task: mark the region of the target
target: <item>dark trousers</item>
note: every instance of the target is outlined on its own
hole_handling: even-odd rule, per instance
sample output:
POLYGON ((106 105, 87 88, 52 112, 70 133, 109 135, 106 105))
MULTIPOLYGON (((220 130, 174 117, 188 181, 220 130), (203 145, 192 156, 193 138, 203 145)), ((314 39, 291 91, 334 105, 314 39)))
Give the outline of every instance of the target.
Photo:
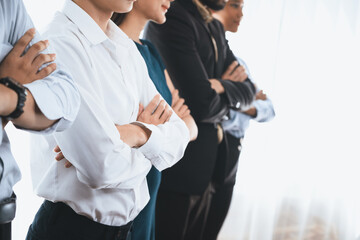
POLYGON ((212 197, 212 201, 210 207, 208 217, 205 228, 203 240, 216 240, 229 210, 232 198, 234 185, 235 185, 237 169, 238 167, 238 160, 240 155, 241 147, 241 140, 238 138, 236 138, 229 134, 226 134, 226 140, 227 144, 221 143, 218 154, 218 163, 222 160, 226 160, 228 164, 224 171, 224 175, 220 178, 214 178, 214 187, 215 191, 212 197))
POLYGON ((233 186, 232 184, 227 186, 224 185, 214 190, 217 192, 213 195, 211 205, 210 207, 203 238, 205 240, 216 240, 219 233, 221 229, 226 217, 229 210, 230 205, 233 193, 234 184, 233 186))
POLYGON ((55 203, 46 200, 41 206, 35 217, 35 218, 32 224, 29 228, 26 240, 129 240, 130 238, 129 234, 132 223, 130 223, 124 226, 116 227, 100 224, 76 213, 67 205, 61 202, 55 203))
POLYGON ((11 240, 11 222, 4 224, 0 224, 0 239, 3 240, 11 240))
POLYGON ((213 188, 211 183, 202 195, 190 195, 160 190, 158 194, 156 209, 156 240, 202 240, 204 229, 213 192, 213 188))

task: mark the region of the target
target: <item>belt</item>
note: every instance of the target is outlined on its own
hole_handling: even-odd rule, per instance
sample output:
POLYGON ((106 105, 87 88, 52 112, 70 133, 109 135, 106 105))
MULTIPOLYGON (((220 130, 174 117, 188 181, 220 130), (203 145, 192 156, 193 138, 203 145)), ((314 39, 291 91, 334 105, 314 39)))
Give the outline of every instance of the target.
MULTIPOLYGON (((9 198, 7 198, 0 202, 0 224, 5 224, 10 222, 15 218, 16 206, 16 196, 14 192, 13 192, 11 197, 9 198)), ((2 170, 0 174, 0 183, 1 181, 3 176, 4 164, 0 156, 0 164, 2 168, 2 170)))
POLYGON ((13 192, 11 197, 4 200, 0 202, 0 224, 5 224, 10 222, 15 218, 16 208, 16 196, 14 192, 13 192))

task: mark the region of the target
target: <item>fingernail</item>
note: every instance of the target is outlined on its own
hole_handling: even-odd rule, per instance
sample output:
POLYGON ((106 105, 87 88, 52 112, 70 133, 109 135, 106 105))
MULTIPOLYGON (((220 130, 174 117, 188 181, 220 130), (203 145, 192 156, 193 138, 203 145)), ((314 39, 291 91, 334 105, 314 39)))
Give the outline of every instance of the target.
POLYGON ((49 45, 49 41, 47 40, 43 41, 45 42, 47 48, 49 45))
POLYGON ((31 28, 30 30, 29 28, 29 33, 33 35, 35 35, 36 31, 35 28, 31 28))

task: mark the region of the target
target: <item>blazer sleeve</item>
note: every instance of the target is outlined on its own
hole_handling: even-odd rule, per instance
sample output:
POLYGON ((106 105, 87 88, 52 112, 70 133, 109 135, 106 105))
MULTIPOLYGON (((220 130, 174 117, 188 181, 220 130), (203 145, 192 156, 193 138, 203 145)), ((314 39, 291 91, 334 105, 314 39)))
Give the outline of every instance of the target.
MULTIPOLYGON (((249 77, 243 82, 235 82, 224 79, 219 79, 223 86, 225 90, 225 94, 229 102, 230 107, 237 110, 246 109, 251 105, 254 100, 256 92, 255 86, 252 82, 249 77)), ((218 20, 214 20, 213 23, 219 34, 223 35, 222 38, 225 39, 223 48, 225 49, 225 57, 222 75, 232 63, 234 61, 238 61, 230 48, 229 44, 227 39, 226 41, 225 31, 222 24, 218 20)))
POLYGON ((226 96, 222 96, 216 93, 211 87, 207 73, 204 67, 196 45, 196 41, 194 32, 194 28, 188 18, 182 14, 171 14, 171 10, 167 15, 167 22, 162 25, 158 25, 149 23, 144 33, 145 38, 150 40, 156 46, 164 60, 166 66, 176 88, 178 88, 183 98, 186 99, 186 103, 191 111, 193 116, 196 121, 205 122, 220 122, 223 116, 226 115, 229 109, 229 103, 226 96))

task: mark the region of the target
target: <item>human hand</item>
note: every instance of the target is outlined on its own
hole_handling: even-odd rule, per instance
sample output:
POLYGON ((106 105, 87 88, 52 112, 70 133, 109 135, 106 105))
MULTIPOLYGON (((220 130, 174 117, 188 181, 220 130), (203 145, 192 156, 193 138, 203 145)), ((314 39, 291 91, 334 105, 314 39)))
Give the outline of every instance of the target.
POLYGON ((151 131, 145 127, 140 125, 141 124, 134 123, 130 123, 132 124, 116 125, 115 125, 117 129, 119 132, 121 140, 126 144, 131 147, 140 147, 146 143, 149 138, 151 134, 151 131))
POLYGON ((215 90, 218 94, 221 94, 225 92, 225 90, 223 86, 219 80, 215 79, 209 79, 211 86, 211 88, 215 90))
POLYGON ((237 61, 234 61, 233 63, 229 65, 228 69, 226 70, 222 76, 222 80, 223 79, 229 80, 237 82, 241 82, 245 81, 248 77, 244 66, 240 65, 237 61))
POLYGON ((184 105, 185 101, 184 99, 179 97, 179 91, 175 89, 172 93, 172 106, 171 106, 174 112, 182 119, 185 117, 190 115, 190 110, 189 110, 187 105, 185 103, 184 105))
POLYGON ((263 90, 261 90, 256 94, 255 99, 258 100, 267 100, 267 96, 264 92, 263 94, 263 90))
POLYGON ((140 105, 138 114, 137 121, 155 125, 156 126, 160 124, 163 124, 169 120, 172 114, 172 111, 170 107, 166 104, 165 100, 161 100, 161 98, 159 94, 158 93, 141 113, 140 111, 140 107, 143 105, 140 105))
POLYGON ((36 80, 42 79, 46 77, 53 72, 56 68, 56 64, 52 63, 45 67, 39 71, 39 68, 44 64, 49 63, 55 60, 55 54, 41 54, 40 52, 46 49, 49 45, 48 40, 40 41, 30 47, 26 53, 24 54, 25 49, 34 37, 36 32, 34 28, 27 31, 18 41, 13 48, 0 64, 0 77, 10 77, 14 79, 18 82, 22 84, 30 83, 36 80))
MULTIPOLYGON (((60 147, 58 145, 54 148, 54 152, 58 154, 56 155, 55 159, 56 161, 60 161, 64 159, 65 158, 62 152, 61 151, 60 147)), ((69 168, 74 165, 70 164, 72 163, 67 160, 64 165, 67 168, 69 168)))

